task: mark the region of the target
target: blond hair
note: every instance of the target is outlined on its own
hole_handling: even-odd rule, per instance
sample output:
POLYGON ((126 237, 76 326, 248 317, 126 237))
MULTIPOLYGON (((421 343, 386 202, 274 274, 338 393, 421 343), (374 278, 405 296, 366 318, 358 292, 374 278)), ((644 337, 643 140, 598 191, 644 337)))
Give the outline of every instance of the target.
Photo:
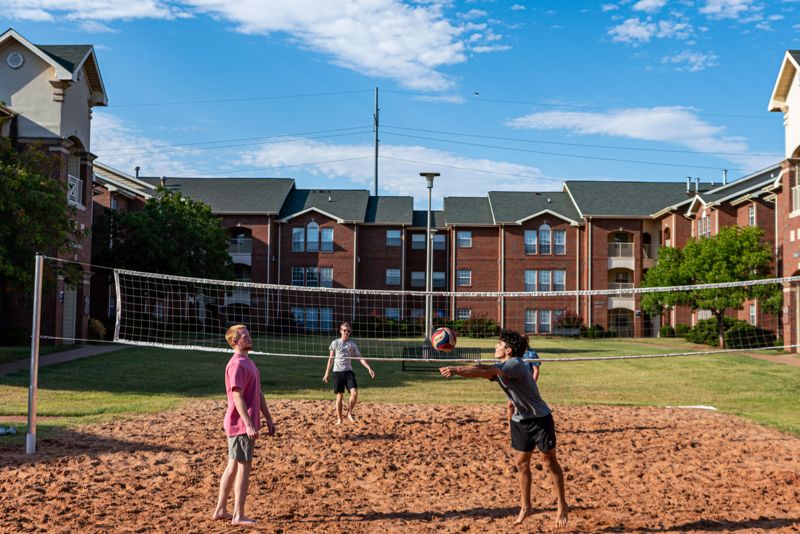
POLYGON ((245 325, 240 324, 229 327, 225 335, 226 340, 231 347, 235 347, 235 344, 239 341, 240 337, 239 330, 248 328, 245 325))

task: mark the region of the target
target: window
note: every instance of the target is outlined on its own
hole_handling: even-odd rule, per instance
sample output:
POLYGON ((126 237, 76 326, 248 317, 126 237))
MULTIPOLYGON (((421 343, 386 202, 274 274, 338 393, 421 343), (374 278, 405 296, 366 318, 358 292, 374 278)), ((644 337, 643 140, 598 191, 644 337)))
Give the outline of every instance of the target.
POLYGON ((566 286, 565 282, 566 278, 566 270, 554 270, 553 273, 553 291, 566 291, 566 286))
POLYGON ((411 287, 420 288, 424 288, 426 285, 425 272, 419 271, 413 271, 411 274, 411 287))
POLYGON ((110 205, 110 209, 115 211, 118 210, 118 199, 116 196, 112 196, 111 198, 110 205))
POLYGON ((432 272, 432 288, 444 288, 446 284, 446 278, 444 272, 432 272))
POLYGON ((319 252, 319 225, 313 221, 307 224, 306 231, 306 252, 319 252))
POLYGON ((399 320, 400 318, 400 309, 398 308, 385 308, 384 313, 385 317, 388 319, 395 320, 399 320))
POLYGON ((410 317, 413 319, 419 319, 423 317, 424 315, 424 309, 420 308, 414 308, 410 310, 410 317))
POLYGON ((297 326, 313 332, 320 331, 331 331, 334 329, 333 314, 333 308, 329 307, 293 307, 291 310, 292 316, 297 326))
POLYGON ((525 254, 531 255, 537 253, 537 234, 536 230, 525 230, 524 235, 524 249, 525 254))
POLYGON ((319 271, 317 267, 308 267, 306 270, 306 286, 311 287, 319 287, 319 271))
POLYGON ((551 331, 551 310, 542 310, 538 313, 539 317, 538 333, 543 334, 549 334, 551 331))
POLYGON ((749 226, 756 226, 756 208, 755 204, 753 204, 748 207, 748 222, 749 226))
POLYGON ((792 211, 796 211, 800 210, 800 167, 796 167, 793 173, 790 174, 791 191, 792 211))
POLYGON ((537 316, 537 310, 533 309, 525 309, 525 318, 524 329, 525 333, 532 334, 536 332, 537 316))
POLYGON ((400 285, 401 281, 401 276, 400 269, 386 269, 386 275, 385 281, 386 285, 400 285))
POLYGON ((539 254, 551 254, 551 233, 550 226, 545 223, 539 227, 539 254))
POLYGON ((412 236, 412 249, 417 250, 425 250, 425 246, 426 234, 414 233, 412 236))
POLYGON ((302 267, 292 267, 291 272, 291 285, 301 286, 305 286, 305 269, 302 267))
POLYGON ((292 228, 292 252, 303 252, 305 249, 304 243, 305 241, 305 233, 304 228, 292 228))
POLYGON ((291 309, 292 313, 292 316, 294 320, 298 327, 305 327, 305 309, 300 307, 295 307, 291 309))
POLYGON ((458 269, 457 272, 457 286, 471 286, 471 270, 467 269, 458 269))
POLYGON ((554 254, 559 255, 566 255, 566 230, 557 230, 553 232, 554 250, 554 254))
POLYGON ((444 234, 433 234, 433 250, 446 250, 446 239, 444 234))
POLYGON ((710 237, 711 233, 710 222, 710 217, 704 213, 697 221, 697 231, 698 237, 710 237))
POLYGON ((83 206, 83 180, 69 173, 68 178, 68 203, 72 205, 83 206))
POLYGON ((524 291, 528 292, 529 291, 536 291, 537 270, 525 270, 524 275, 524 291))
POLYGON ((458 308, 456 312, 456 319, 465 320, 470 319, 471 315, 471 309, 467 308, 458 308))
POLYGON ((551 271, 547 270, 538 271, 539 275, 539 291, 551 291, 551 271))
POLYGON ((333 308, 329 307, 323 307, 319 309, 320 329, 322 331, 334 331, 333 313, 333 308))
POLYGON ((757 314, 756 305, 754 304, 750 304, 749 307, 749 320, 750 324, 755 326, 757 323, 757 314))
POLYGON ((402 239, 400 230, 386 230, 386 247, 397 247, 401 246, 402 239))
POLYGON ((322 228, 321 231, 321 251, 324 252, 330 253, 334 251, 333 240, 334 228, 322 228))
POLYGON ((457 248, 472 248, 472 231, 457 231, 457 248))
POLYGON ((319 267, 319 287, 333 287, 333 268, 329 267, 319 267))

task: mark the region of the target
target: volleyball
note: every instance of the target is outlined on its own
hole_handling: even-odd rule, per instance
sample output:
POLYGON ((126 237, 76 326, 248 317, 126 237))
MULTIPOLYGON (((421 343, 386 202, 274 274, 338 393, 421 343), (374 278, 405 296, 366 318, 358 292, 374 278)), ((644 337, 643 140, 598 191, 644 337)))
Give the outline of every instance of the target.
POLYGON ((455 348, 457 339, 455 332, 449 328, 445 327, 435 329, 431 336, 431 342, 433 347, 437 350, 441 352, 447 353, 451 351, 455 348))

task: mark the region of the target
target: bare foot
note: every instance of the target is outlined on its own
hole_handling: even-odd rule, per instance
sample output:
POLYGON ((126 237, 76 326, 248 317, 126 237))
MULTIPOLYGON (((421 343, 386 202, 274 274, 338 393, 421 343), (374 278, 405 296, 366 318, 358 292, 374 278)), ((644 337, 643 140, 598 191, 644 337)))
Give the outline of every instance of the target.
POLYGON ((529 509, 521 508, 520 512, 515 522, 515 524, 521 524, 528 516, 533 514, 533 510, 529 509))
POLYGON ((352 422, 355 422, 355 419, 351 412, 348 412, 347 415, 348 420, 352 422))
POLYGON ((561 529, 567 526, 568 520, 568 508, 565 504, 564 507, 559 507, 557 514, 556 521, 556 527, 561 529))
POLYGON ((245 526, 251 526, 256 524, 256 521, 252 519, 243 516, 243 517, 238 518, 233 518, 231 522, 232 525, 245 526))
POLYGON ((232 514, 231 514, 225 510, 217 510, 212 514, 212 519, 217 520, 229 520, 233 518, 232 514))
POLYGON ((334 424, 337 425, 341 425, 342 423, 342 419, 337 419, 336 423, 334 424))

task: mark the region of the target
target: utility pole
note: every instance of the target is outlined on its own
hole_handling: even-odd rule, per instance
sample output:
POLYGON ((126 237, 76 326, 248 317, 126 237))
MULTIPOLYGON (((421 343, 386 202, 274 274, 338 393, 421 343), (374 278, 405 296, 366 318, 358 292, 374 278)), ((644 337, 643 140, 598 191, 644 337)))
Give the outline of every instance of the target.
POLYGON ((374 194, 377 198, 379 194, 378 187, 378 167, 379 145, 378 129, 379 125, 378 89, 377 85, 375 89, 374 118, 374 194))

